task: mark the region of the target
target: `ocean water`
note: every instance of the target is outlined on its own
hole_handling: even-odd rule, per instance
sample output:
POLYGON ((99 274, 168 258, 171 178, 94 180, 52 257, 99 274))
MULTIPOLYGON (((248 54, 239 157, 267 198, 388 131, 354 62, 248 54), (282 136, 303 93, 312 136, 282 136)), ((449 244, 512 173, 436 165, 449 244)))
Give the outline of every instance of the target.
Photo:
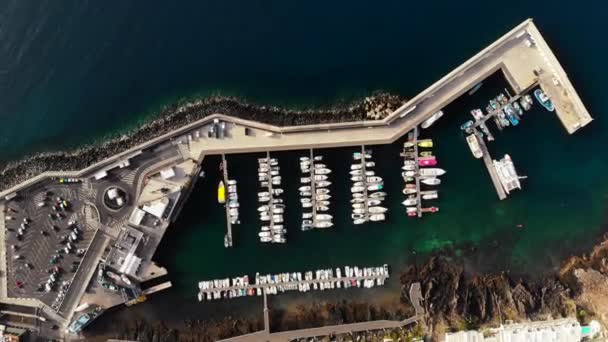
MULTIPOLYGON (((472 108, 480 106, 507 86, 499 76, 488 81, 476 95, 459 99, 444 110, 447 115, 423 135, 434 138, 440 166, 449 171, 440 189, 439 213, 419 220, 406 218, 400 204, 399 145, 373 147, 378 174, 384 177, 390 193, 388 222, 357 227, 349 223, 349 183, 345 182, 351 149, 319 150, 329 161, 334 180, 332 210, 337 226, 327 231, 301 232, 291 227, 287 246, 262 246, 257 240, 258 224, 254 191, 257 187, 255 155, 229 156, 230 169, 241 190, 243 225, 235 227, 235 249, 223 249, 224 212, 215 201, 215 191, 219 177, 217 156, 206 158, 207 178, 200 181, 180 217, 161 245, 157 259, 169 268, 174 289, 155 297, 138 309, 166 319, 165 308, 178 302, 182 308, 173 318, 219 310, 220 305, 204 306, 194 303, 197 280, 248 273, 290 271, 351 264, 404 264, 445 247, 467 256, 470 271, 504 270, 527 274, 552 271, 563 256, 589 248, 605 230, 608 193, 606 146, 608 123, 602 85, 607 74, 604 15, 607 5, 596 2, 546 2, 430 1, 413 3, 400 1, 294 2, 189 1, 177 4, 157 1, 142 3, 117 2, 47 1, 30 2, 6 0, 0 4, 0 162, 18 159, 34 152, 72 148, 118 134, 155 115, 164 105, 212 94, 236 95, 257 103, 304 107, 330 104, 339 100, 357 98, 379 88, 411 97, 528 17, 532 17, 566 70, 595 121, 571 137, 567 134, 555 116, 536 105, 516 128, 506 129, 489 148, 495 157, 509 152, 521 173, 529 176, 518 193, 499 203, 482 163, 472 158, 458 128, 472 108)), ((297 158, 302 152, 278 153, 288 201, 287 220, 294 227, 299 227, 297 158)), ((230 303, 221 313, 240 305, 230 303)))

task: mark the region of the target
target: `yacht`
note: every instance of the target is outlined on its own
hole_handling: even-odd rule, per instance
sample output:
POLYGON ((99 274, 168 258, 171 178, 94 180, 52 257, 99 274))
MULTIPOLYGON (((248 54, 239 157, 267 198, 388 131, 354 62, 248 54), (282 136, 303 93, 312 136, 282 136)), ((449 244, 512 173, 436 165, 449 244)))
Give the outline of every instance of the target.
POLYGON ((505 154, 503 158, 498 161, 494 160, 493 163, 497 173, 502 186, 506 193, 509 194, 511 190, 517 189, 521 189, 521 185, 519 179, 524 177, 519 177, 516 172, 512 161, 509 155, 505 154))
POLYGON ((447 172, 446 171, 440 168, 422 168, 424 169, 420 169, 419 172, 420 176, 427 177, 434 177, 443 175, 447 172))
POLYGON ((436 121, 444 115, 443 111, 440 110, 424 121, 422 122, 421 126, 424 130, 425 129, 429 127, 436 121))
POLYGON ((479 143, 475 134, 471 134, 466 137, 467 142, 472 153, 474 157, 478 159, 482 157, 483 157, 483 152, 480 147, 479 143))

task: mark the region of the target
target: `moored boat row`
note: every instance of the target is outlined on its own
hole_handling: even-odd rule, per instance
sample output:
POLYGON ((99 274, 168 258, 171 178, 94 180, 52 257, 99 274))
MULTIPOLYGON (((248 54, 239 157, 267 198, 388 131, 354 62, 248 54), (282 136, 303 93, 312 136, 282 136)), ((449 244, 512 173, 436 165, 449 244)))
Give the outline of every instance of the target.
POLYGON ((329 228, 333 226, 333 216, 327 213, 329 209, 331 196, 328 186, 332 184, 329 180, 329 175, 331 171, 326 164, 322 163, 324 157, 319 155, 315 156, 311 153, 310 157, 306 156, 300 157, 300 168, 303 175, 301 179, 300 194, 300 200, 304 211, 302 215, 302 224, 301 228, 303 231, 310 230, 314 228, 321 229, 329 228))
POLYGON ((433 189, 422 190, 420 185, 431 186, 439 185, 441 182, 438 177, 445 174, 445 170, 433 166, 437 166, 437 160, 430 150, 433 146, 433 141, 429 139, 417 140, 418 128, 408 133, 407 139, 404 143, 403 151, 402 155, 404 159, 402 175, 405 185, 402 192, 407 197, 402 203, 406 208, 407 215, 411 217, 420 216, 424 213, 438 211, 437 207, 422 208, 422 200, 438 199, 438 191, 433 189), (418 148, 427 148, 427 150, 421 150, 418 148))
POLYGON ((354 183, 351 189, 352 197, 351 201, 352 209, 351 217, 354 224, 362 224, 370 221, 375 222, 380 221, 384 221, 386 217, 387 207, 380 206, 386 197, 386 192, 381 191, 384 187, 384 182, 382 178, 376 175, 373 169, 376 163, 371 160, 373 151, 362 148, 361 152, 352 153, 354 162, 350 168, 351 181, 354 183))
POLYGON ((259 158, 258 163, 259 167, 258 172, 259 180, 262 187, 262 191, 258 193, 258 200, 261 204, 258 209, 262 223, 261 230, 258 235, 262 243, 286 243, 286 230, 283 224, 283 216, 285 206, 280 196, 284 191, 279 187, 281 184, 280 167, 276 158, 270 158, 269 153, 266 158, 259 158))

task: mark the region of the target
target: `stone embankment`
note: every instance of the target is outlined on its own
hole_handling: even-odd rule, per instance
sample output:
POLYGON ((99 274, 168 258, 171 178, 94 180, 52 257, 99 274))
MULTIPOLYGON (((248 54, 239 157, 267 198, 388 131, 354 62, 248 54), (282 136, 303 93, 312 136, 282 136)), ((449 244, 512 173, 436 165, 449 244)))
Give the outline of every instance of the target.
POLYGON ((258 106, 233 97, 216 96, 166 108, 153 120, 121 136, 93 145, 85 146, 71 151, 42 153, 5 165, 0 172, 0 190, 5 190, 45 171, 73 171, 81 169, 152 139, 213 114, 219 113, 239 118, 280 126, 294 126, 321 123, 331 123, 378 119, 384 118, 389 113, 403 104, 405 100, 401 97, 383 92, 377 92, 365 99, 350 103, 340 103, 328 108, 300 109, 290 109, 273 106, 258 106))

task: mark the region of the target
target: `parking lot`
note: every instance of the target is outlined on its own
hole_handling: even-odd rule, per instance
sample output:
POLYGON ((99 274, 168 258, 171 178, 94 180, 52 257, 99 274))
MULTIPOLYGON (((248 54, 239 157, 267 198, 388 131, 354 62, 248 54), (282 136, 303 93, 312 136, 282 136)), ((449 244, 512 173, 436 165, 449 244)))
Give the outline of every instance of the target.
POLYGON ((37 298, 56 310, 59 308, 70 282, 74 276, 82 257, 94 234, 94 230, 86 227, 84 223, 82 183, 65 183, 56 181, 52 184, 25 192, 15 199, 8 201, 5 217, 6 234, 7 286, 8 297, 21 298, 37 298))

